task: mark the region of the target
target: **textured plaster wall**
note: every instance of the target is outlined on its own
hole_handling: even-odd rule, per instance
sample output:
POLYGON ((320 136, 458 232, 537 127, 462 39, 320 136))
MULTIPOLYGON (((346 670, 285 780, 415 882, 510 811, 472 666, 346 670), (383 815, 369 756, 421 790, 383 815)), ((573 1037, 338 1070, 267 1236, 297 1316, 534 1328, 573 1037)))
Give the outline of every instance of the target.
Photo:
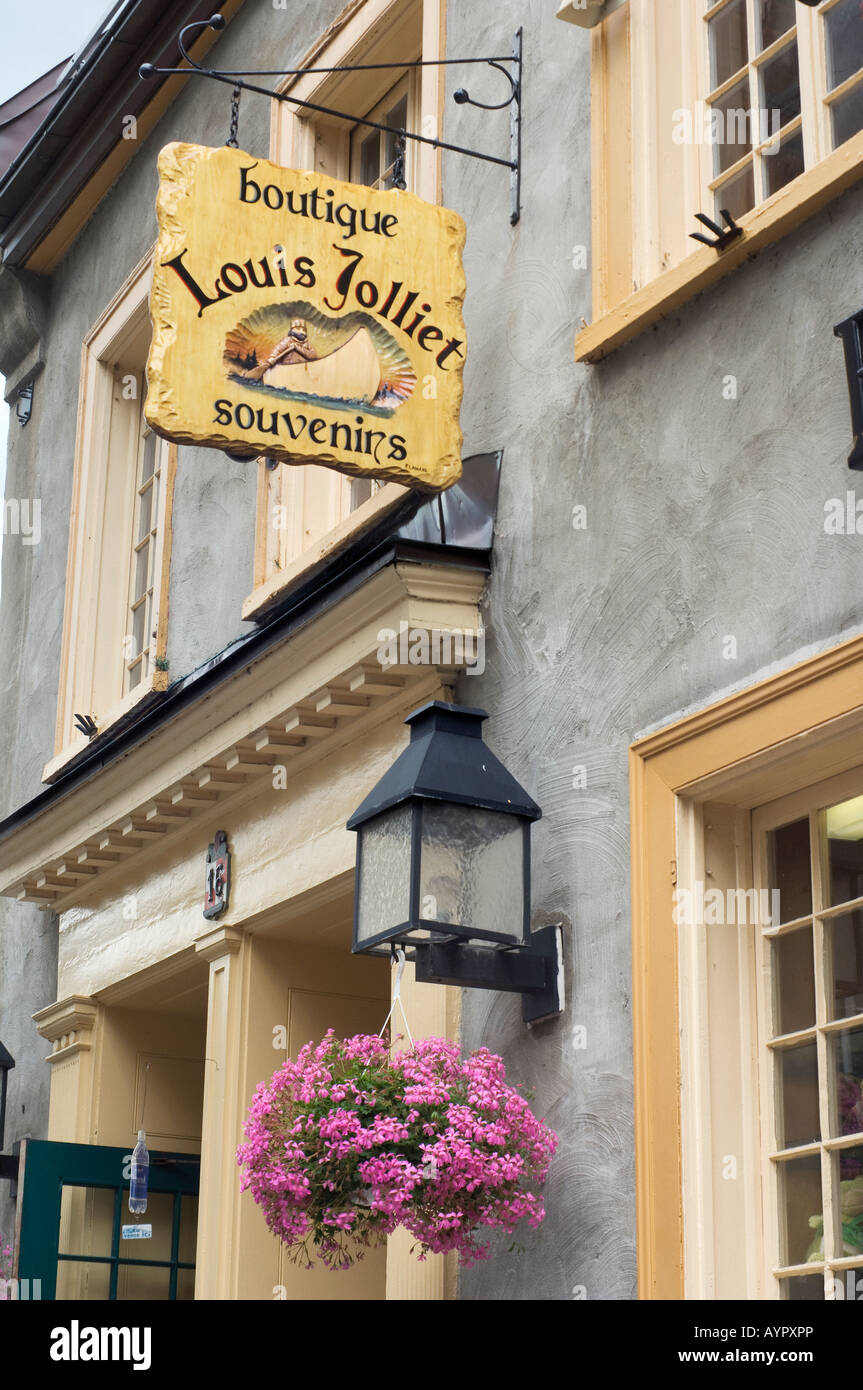
MULTIPOLYGON (((505 51, 515 27, 526 24, 524 208, 520 227, 509 229, 506 173, 455 157, 447 160, 444 196, 468 221, 467 263, 469 352, 463 420, 466 452, 505 448, 493 576, 488 591, 487 673, 460 681, 459 700, 489 710, 488 740, 545 810, 535 833, 533 904, 537 921, 569 921, 568 1010, 562 1021, 524 1031, 517 998, 473 991, 464 996, 463 1042, 502 1050, 512 1075, 534 1087, 537 1106, 562 1136, 548 1191, 548 1219, 522 1255, 505 1253, 461 1277, 460 1296, 472 1299, 631 1299, 636 1278, 630 994, 628 746, 639 734, 861 629, 863 537, 826 535, 823 504, 855 485, 845 463, 851 440, 843 355, 832 326, 863 303, 862 190, 858 189, 664 323, 593 368, 574 363, 573 338, 582 316, 591 317, 589 271, 573 269, 573 247, 589 243, 589 37, 553 18, 554 5, 505 3, 491 9, 456 2, 448 8, 449 55, 505 51), (723 399, 723 377, 737 376, 737 401, 723 399), (571 526, 576 504, 587 508, 587 530, 571 526), (723 640, 736 637, 737 660, 724 659, 723 640), (572 787, 579 764, 587 769, 584 789, 572 787)), ((448 103, 450 140, 504 152, 506 123, 448 103)), ((472 72, 470 88, 479 99, 493 100, 491 82, 472 72)))
MULTIPOLYGON (((507 51, 518 23, 526 29, 524 212, 519 228, 510 228, 507 172, 451 155, 445 162, 445 200, 469 221, 465 453, 505 448, 494 573, 488 590, 486 675, 462 680, 459 699, 489 709, 488 740, 545 809, 535 835, 533 902, 537 920, 570 922, 567 1016, 525 1033, 516 997, 470 992, 464 999, 464 1042, 503 1051, 512 1076, 534 1086, 537 1105, 562 1136, 548 1192, 548 1221, 521 1256, 507 1253, 461 1277, 461 1296, 472 1299, 632 1298, 635 1284, 627 747, 638 734, 860 629, 861 538, 824 534, 824 502, 854 486, 844 462, 850 441, 842 352, 831 326, 863 302, 862 190, 854 190, 799 231, 599 367, 576 366, 572 341, 581 317, 591 318, 589 271, 573 269, 573 247, 589 243, 589 38, 557 20, 546 0, 476 4, 451 0, 447 46, 451 56, 507 51), (737 401, 721 396, 725 375, 737 376, 737 401), (571 527, 574 506, 587 508, 587 530, 571 527), (728 635, 738 641, 735 661, 722 655, 728 635), (574 789, 574 768, 586 767, 586 788, 574 789)), ((33 796, 53 744, 81 339, 154 237, 155 152, 169 138, 219 140, 226 133, 228 94, 199 82, 175 105, 83 232, 54 277, 52 317, 32 421, 23 433, 11 424, 8 496, 41 496, 43 543, 29 550, 6 544, 0 617, 0 718, 4 751, 3 810, 33 796)), ((255 470, 203 451, 181 451, 177 482, 169 647, 172 677, 186 674, 240 633, 239 605, 251 588, 255 470)), ((0 1036, 19 1061, 10 1090, 28 1128, 45 1133, 48 1068, 28 1015, 55 996, 55 919, 0 900, 0 1036)), ((248 5, 213 52, 213 61, 250 67, 296 58, 338 12, 338 2, 282 10, 248 5)), ((506 153, 508 118, 448 104, 448 139, 506 153)), ((240 146, 266 151, 269 114, 264 103, 243 101, 240 146)), ((502 78, 474 71, 449 75, 446 92, 465 81, 481 100, 496 100, 502 78)))
MULTIPOLYGON (((53 753, 82 340, 155 238, 156 155, 163 144, 176 139, 214 143, 227 138, 231 93, 219 84, 190 81, 184 95, 173 105, 91 219, 51 278, 51 310, 40 345, 46 367, 36 382, 32 419, 24 430, 10 420, 6 496, 41 500, 41 542, 27 547, 15 536, 5 537, 0 605, 0 744, 3 767, 0 789, 0 819, 41 791, 41 769, 53 753)), ((252 589, 256 466, 236 464, 214 451, 184 450, 180 452, 175 493, 168 657, 172 678, 190 673, 247 630, 239 616, 242 601, 252 589)), ((57 998, 57 918, 31 906, 0 899, 0 1037, 17 1061, 10 1075, 6 1149, 22 1134, 46 1136, 50 1071, 44 1060, 50 1048, 37 1034, 30 1015, 57 998)), ((226 66, 270 67, 282 59, 290 67, 340 10, 338 0, 322 1, 285 11, 266 4, 247 5, 211 51, 210 62, 226 66)), ((267 153, 270 113, 265 100, 245 101, 241 107, 240 146, 267 153)), ((15 1216, 6 1183, 0 1183, 0 1232, 10 1232, 15 1216)), ((3 371, 11 378, 18 364, 4 356, 3 371)), ((30 336, 20 331, 21 353, 31 351, 30 336)), ((19 296, 1 299, 20 315, 19 296)))

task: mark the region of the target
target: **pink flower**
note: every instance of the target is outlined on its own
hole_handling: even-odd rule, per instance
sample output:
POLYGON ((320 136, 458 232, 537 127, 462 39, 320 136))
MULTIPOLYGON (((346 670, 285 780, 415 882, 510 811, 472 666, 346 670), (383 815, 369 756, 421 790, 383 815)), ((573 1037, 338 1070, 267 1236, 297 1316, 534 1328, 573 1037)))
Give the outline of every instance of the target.
POLYGON ((423 1039, 409 1051, 391 1055, 384 1040, 364 1034, 340 1042, 331 1031, 316 1047, 308 1044, 255 1091, 237 1158, 243 1169, 241 1184, 262 1208, 269 1228, 285 1242, 291 1259, 309 1268, 310 1248, 330 1269, 344 1268, 402 1224, 419 1242, 419 1258, 456 1249, 464 1265, 489 1257, 489 1244, 479 1239, 483 1229, 512 1232, 521 1220, 538 1227, 545 1215, 538 1193, 556 1148, 556 1136, 533 1115, 525 1098, 506 1083, 503 1060, 484 1048, 464 1059, 454 1045, 441 1039, 423 1039))

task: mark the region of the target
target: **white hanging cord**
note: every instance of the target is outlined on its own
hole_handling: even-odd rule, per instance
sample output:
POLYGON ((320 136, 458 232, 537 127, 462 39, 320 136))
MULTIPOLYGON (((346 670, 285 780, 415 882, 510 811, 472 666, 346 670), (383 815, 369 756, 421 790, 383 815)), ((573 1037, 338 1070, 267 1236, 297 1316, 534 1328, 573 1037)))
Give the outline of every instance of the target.
POLYGON ((414 1044, 401 997, 401 984, 406 964, 406 957, 403 949, 400 945, 397 949, 398 968, 393 989, 391 1007, 378 1036, 382 1037, 385 1030, 393 1015, 397 1002, 400 1008, 409 1041, 412 1049, 414 1044))

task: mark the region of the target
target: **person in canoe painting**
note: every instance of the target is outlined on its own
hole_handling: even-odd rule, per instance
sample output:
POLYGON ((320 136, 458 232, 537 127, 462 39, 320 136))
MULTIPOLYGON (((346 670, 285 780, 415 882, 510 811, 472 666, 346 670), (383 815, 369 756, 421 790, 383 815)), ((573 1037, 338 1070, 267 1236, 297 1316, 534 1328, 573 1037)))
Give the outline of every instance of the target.
POLYGON ((385 331, 363 321, 365 316, 351 315, 348 322, 311 319, 297 311, 288 314, 284 308, 273 306, 251 315, 228 334, 225 345, 225 365, 230 379, 303 399, 316 398, 344 408, 353 404, 372 407, 388 414, 410 395, 418 379, 407 356, 385 331))

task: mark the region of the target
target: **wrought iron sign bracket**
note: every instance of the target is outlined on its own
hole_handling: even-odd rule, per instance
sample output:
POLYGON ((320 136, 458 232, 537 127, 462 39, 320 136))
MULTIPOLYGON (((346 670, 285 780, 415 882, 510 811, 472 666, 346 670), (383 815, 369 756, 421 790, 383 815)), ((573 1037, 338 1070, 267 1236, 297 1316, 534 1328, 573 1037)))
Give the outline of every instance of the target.
POLYGON ((511 176, 511 225, 520 221, 521 199, 523 64, 523 31, 520 27, 514 37, 512 51, 510 55, 464 59, 416 60, 400 63, 363 64, 289 70, 216 70, 201 66, 188 53, 186 44, 203 29, 223 30, 227 21, 217 12, 208 19, 187 25, 179 32, 178 45, 181 56, 189 66, 165 68, 146 63, 138 69, 143 80, 162 75, 183 76, 200 75, 229 85, 235 93, 231 134, 232 141, 236 139, 236 93, 248 91, 310 111, 347 121, 415 142, 508 168, 511 176), (512 88, 507 97, 499 103, 486 103, 475 100, 463 87, 454 92, 454 100, 461 105, 467 104, 486 110, 510 109, 510 159, 504 158, 450 143, 434 137, 407 131, 296 97, 287 92, 271 89, 246 80, 255 77, 287 77, 390 69, 399 70, 429 66, 484 64, 502 72, 512 88))

